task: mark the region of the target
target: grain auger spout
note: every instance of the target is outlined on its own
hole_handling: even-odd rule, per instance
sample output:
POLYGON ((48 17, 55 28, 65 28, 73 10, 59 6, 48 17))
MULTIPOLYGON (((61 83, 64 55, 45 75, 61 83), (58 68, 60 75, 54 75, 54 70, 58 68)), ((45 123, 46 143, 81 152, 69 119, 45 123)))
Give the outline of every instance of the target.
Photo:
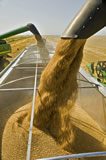
POLYGON ((44 47, 45 45, 44 41, 43 41, 42 37, 36 27, 31 23, 27 24, 27 27, 29 30, 30 31, 33 33, 37 41, 37 45, 40 47, 44 47))
POLYGON ((49 57, 49 55, 48 51, 46 47, 45 41, 44 40, 37 29, 34 25, 35 24, 30 23, 25 26, 23 26, 19 28, 15 29, 1 35, 0 36, 0 65, 1 63, 3 67, 1 68, 4 69, 9 63, 9 61, 5 58, 10 58, 12 57, 8 54, 11 53, 12 50, 10 44, 7 43, 4 39, 9 37, 12 36, 22 33, 29 31, 31 31, 35 37, 36 41, 37 39, 37 43, 38 49, 39 49, 41 54, 45 54, 44 53, 49 57))
POLYGON ((44 41, 43 41, 42 37, 37 29, 34 25, 35 24, 30 23, 28 24, 27 25, 16 29, 8 32, 1 35, 0 36, 0 40, 4 39, 8 37, 13 36, 18 34, 23 33, 27 31, 31 31, 34 35, 37 41, 38 46, 40 47, 44 47, 45 45, 44 41))
POLYGON ((106 0, 87 0, 87 1, 76 16, 66 29, 62 36, 62 38, 71 38, 82 39, 86 39, 93 35, 93 34, 97 32, 106 26, 106 16, 105 18, 106 12, 106 0))

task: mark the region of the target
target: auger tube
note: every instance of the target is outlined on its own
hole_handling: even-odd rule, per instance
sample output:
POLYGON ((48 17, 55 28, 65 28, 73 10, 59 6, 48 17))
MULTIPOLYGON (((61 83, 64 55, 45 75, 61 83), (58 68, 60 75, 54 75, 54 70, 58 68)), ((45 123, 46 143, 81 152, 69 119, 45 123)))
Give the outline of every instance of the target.
POLYGON ((28 24, 27 25, 16 29, 8 32, 1 35, 0 36, 0 40, 4 39, 8 37, 13 36, 18 34, 23 33, 27 31, 31 31, 34 35, 38 43, 42 44, 43 47, 45 45, 43 41, 42 37, 37 29, 34 25, 35 24, 30 23, 28 24))
POLYGON ((66 29, 61 37, 62 38, 69 38, 82 39, 86 39, 88 38, 106 26, 106 16, 105 18, 106 12, 106 0, 87 0, 87 1, 76 16, 69 25, 66 29))

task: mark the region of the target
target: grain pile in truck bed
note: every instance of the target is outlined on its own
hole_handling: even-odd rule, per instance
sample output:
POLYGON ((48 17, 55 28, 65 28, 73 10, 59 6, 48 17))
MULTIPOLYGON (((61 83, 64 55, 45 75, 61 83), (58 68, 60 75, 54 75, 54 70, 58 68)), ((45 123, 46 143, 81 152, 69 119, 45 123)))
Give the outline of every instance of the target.
MULTIPOLYGON (((72 151, 70 145, 73 140, 73 136, 70 119, 70 110, 74 105, 76 99, 77 91, 77 84, 76 80, 77 74, 82 58, 82 52, 85 40, 75 40, 61 40, 57 46, 55 54, 45 69, 41 77, 40 84, 36 97, 36 101, 34 122, 32 140, 31 160, 37 158, 68 154, 72 151)), ((26 159, 26 155, 28 139, 29 126, 31 107, 31 103, 24 106, 13 114, 8 121, 4 130, 2 145, 2 160, 22 160, 26 159)))

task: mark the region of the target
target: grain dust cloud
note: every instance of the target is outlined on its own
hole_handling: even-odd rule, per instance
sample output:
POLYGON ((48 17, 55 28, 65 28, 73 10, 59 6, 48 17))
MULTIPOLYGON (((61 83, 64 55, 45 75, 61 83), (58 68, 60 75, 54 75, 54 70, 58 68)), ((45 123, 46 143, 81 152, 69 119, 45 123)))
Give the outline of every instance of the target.
MULTIPOLYGON (((70 111, 74 106, 76 100, 77 94, 77 75, 83 55, 83 49, 86 39, 61 39, 57 45, 55 53, 53 57, 43 72, 41 76, 40 83, 36 97, 35 105, 34 118, 34 122, 32 139, 31 154, 31 160, 38 158, 42 158, 46 157, 63 155, 73 153, 72 149, 69 147, 73 140, 74 136, 70 120, 70 111)), ((29 127, 30 121, 31 107, 32 103, 30 103, 17 110, 9 119, 5 127, 2 140, 2 160, 22 160, 26 159, 27 145, 28 141, 29 127)))

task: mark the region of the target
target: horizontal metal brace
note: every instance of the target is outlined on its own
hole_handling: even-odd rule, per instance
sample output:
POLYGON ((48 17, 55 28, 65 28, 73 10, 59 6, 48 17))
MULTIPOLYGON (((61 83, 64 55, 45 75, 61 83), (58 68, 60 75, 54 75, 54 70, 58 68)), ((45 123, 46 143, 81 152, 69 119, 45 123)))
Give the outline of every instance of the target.
POLYGON ((30 90, 34 90, 34 88, 10 88, 6 89, 0 89, 0 92, 9 91, 19 91, 30 90))
POLYGON ((44 67, 13 67, 16 69, 36 69, 36 68, 40 69, 44 69, 44 67))
MULTIPOLYGON (((36 58, 34 57, 34 58, 30 58, 30 60, 33 59, 33 60, 50 60, 50 58, 36 58)), ((24 57, 23 59, 28 59, 29 60, 29 57, 24 57)), ((22 59, 21 60, 22 60, 22 59)))
POLYGON ((91 152, 89 153, 85 153, 75 154, 62 156, 52 157, 48 158, 36 159, 39 160, 58 160, 69 159, 76 158, 74 159, 79 158, 92 157, 97 157, 106 156, 106 152, 91 152))
POLYGON ((77 88, 82 88, 87 89, 85 88, 89 89, 94 88, 98 88, 98 86, 93 86, 95 87, 91 86, 81 86, 83 87, 79 87, 77 88))
MULTIPOLYGON (((4 83, 1 85, 0 84, 0 88, 7 85, 17 82, 21 81, 35 77, 33 76, 27 76, 29 77, 24 77, 17 79, 4 83)), ((37 75, 40 77, 42 75, 37 75)))
POLYGON ((46 65, 49 63, 46 63, 42 62, 44 63, 39 62, 35 63, 35 60, 33 64, 33 62, 27 63, 21 63, 16 65, 16 67, 20 65, 27 65, 34 64, 34 65, 38 64, 39 66, 39 64, 47 66, 46 65))

